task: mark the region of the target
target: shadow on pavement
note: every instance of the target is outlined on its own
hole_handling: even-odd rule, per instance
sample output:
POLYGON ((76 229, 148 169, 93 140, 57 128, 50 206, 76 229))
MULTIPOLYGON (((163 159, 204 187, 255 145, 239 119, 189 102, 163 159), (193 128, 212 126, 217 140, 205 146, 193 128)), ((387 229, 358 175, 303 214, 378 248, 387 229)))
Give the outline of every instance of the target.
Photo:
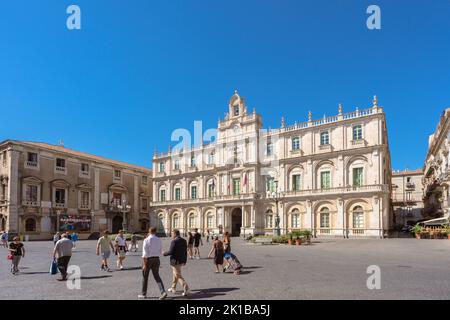
POLYGON ((228 292, 236 290, 240 290, 239 289, 234 287, 232 288, 217 288, 201 289, 191 290, 191 294, 187 296, 178 295, 169 297, 168 299, 172 300, 179 299, 205 299, 214 297, 219 296, 223 296, 228 292))
POLYGON ((29 275, 40 274, 49 274, 49 271, 42 271, 40 272, 20 272, 19 274, 29 275))
POLYGON ((96 279, 108 278, 113 276, 111 275, 104 275, 100 276, 86 276, 88 277, 83 276, 79 279, 85 280, 96 279))
POLYGON ((264 268, 261 266, 252 266, 248 267, 244 266, 244 269, 253 269, 264 268))

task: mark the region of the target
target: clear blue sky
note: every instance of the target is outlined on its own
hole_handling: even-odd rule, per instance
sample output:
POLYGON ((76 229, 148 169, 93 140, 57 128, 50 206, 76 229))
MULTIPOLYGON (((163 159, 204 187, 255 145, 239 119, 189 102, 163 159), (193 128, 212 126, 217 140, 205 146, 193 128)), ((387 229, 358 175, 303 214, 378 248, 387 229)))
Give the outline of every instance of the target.
POLYGON ((254 106, 263 117, 265 127, 278 127, 283 114, 288 123, 306 120, 308 110, 312 110, 314 118, 335 114, 339 103, 348 111, 371 106, 372 95, 376 94, 387 115, 393 169, 422 167, 426 152, 428 136, 433 132, 443 109, 450 106, 450 0, 417 1, 311 0, 232 0, 222 1, 200 0, 71 0, 40 0, 36 1, 1 1, 0 8, 0 113, 8 121, 1 121, 0 139, 18 139, 56 143, 62 137, 67 147, 133 163, 150 166, 153 149, 167 151, 172 131, 177 128, 193 129, 193 120, 202 120, 206 128, 215 127, 227 108, 226 103, 236 88, 245 97, 251 110, 254 106), (82 31, 69 31, 66 27, 66 8, 71 4, 79 5, 82 12, 82 31), (382 29, 374 32, 366 28, 366 8, 371 4, 378 4, 382 11, 382 29))

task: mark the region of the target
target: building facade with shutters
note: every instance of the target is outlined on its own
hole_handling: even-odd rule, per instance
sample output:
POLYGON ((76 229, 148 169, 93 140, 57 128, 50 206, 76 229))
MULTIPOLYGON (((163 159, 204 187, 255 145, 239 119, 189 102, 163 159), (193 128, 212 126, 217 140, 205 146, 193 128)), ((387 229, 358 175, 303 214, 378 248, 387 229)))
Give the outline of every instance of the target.
POLYGON ((7 230, 11 234, 27 235, 32 239, 48 239, 57 231, 71 231, 79 233, 81 238, 86 238, 93 233, 105 230, 115 232, 123 228, 130 231, 147 231, 149 224, 149 204, 151 200, 151 179, 152 173, 150 169, 68 149, 61 145, 8 140, 0 143, 0 230, 7 230))
POLYGON ((280 128, 264 130, 261 116, 254 110, 249 112, 243 98, 235 91, 228 104, 228 112, 223 120, 219 120, 214 134, 208 133, 199 145, 192 147, 190 141, 181 144, 164 153, 155 153, 153 160, 153 201, 151 205, 151 219, 161 233, 169 234, 175 227, 185 233, 196 228, 217 233, 227 231, 234 235, 273 234, 278 225, 283 234, 302 229, 310 229, 315 236, 366 237, 384 237, 393 222, 390 213, 391 164, 385 115, 375 96, 371 107, 346 113, 339 106, 337 115, 314 120, 310 111, 307 122, 285 125, 283 118, 280 128))

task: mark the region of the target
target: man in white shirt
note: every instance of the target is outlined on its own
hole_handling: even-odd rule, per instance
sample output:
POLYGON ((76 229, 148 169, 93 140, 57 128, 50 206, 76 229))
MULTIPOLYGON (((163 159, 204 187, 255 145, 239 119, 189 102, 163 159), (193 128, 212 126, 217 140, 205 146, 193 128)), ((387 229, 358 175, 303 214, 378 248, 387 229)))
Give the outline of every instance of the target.
POLYGON ((144 240, 143 245, 142 264, 143 274, 142 293, 137 297, 141 299, 146 299, 148 281, 149 273, 151 269, 154 278, 157 283, 161 293, 160 299, 165 299, 167 296, 163 283, 159 275, 160 261, 160 257, 162 253, 162 242, 156 235, 156 229, 157 228, 153 227, 149 229, 150 235, 144 240))

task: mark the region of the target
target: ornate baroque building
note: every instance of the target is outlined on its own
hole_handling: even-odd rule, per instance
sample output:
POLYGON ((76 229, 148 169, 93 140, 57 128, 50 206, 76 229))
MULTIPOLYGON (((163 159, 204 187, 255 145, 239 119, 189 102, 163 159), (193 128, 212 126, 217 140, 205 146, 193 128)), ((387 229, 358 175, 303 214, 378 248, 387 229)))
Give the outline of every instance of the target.
POLYGON ((124 227, 131 231, 147 231, 149 224, 149 203, 151 199, 151 170, 144 168, 72 150, 59 145, 52 145, 44 143, 26 142, 8 140, 0 143, 0 230, 7 230, 12 234, 22 234, 29 235, 30 239, 47 239, 58 230, 70 230, 79 232, 81 238, 87 238, 90 234, 107 229, 116 232, 124 227))
POLYGON ((424 193, 424 215, 428 218, 448 218, 450 213, 450 199, 449 195, 450 183, 450 158, 449 154, 450 146, 450 108, 447 108, 442 114, 440 120, 434 133, 429 138, 429 146, 425 164, 423 181, 424 193))
POLYGON ((287 126, 283 120, 280 128, 263 130, 262 117, 254 111, 249 113, 244 100, 236 91, 229 101, 228 112, 223 120, 219 120, 215 137, 209 144, 201 143, 199 147, 190 148, 190 142, 183 147, 175 147, 168 152, 153 155, 153 201, 151 205, 151 218, 161 233, 169 234, 176 227, 184 233, 195 228, 202 230, 210 229, 214 233, 228 231, 235 235, 258 234, 272 234, 278 222, 282 234, 299 229, 310 229, 315 236, 358 237, 362 236, 383 237, 391 225, 390 206, 391 166, 385 115, 375 96, 372 107, 344 114, 340 105, 337 115, 314 120, 309 112, 307 122, 287 126))

